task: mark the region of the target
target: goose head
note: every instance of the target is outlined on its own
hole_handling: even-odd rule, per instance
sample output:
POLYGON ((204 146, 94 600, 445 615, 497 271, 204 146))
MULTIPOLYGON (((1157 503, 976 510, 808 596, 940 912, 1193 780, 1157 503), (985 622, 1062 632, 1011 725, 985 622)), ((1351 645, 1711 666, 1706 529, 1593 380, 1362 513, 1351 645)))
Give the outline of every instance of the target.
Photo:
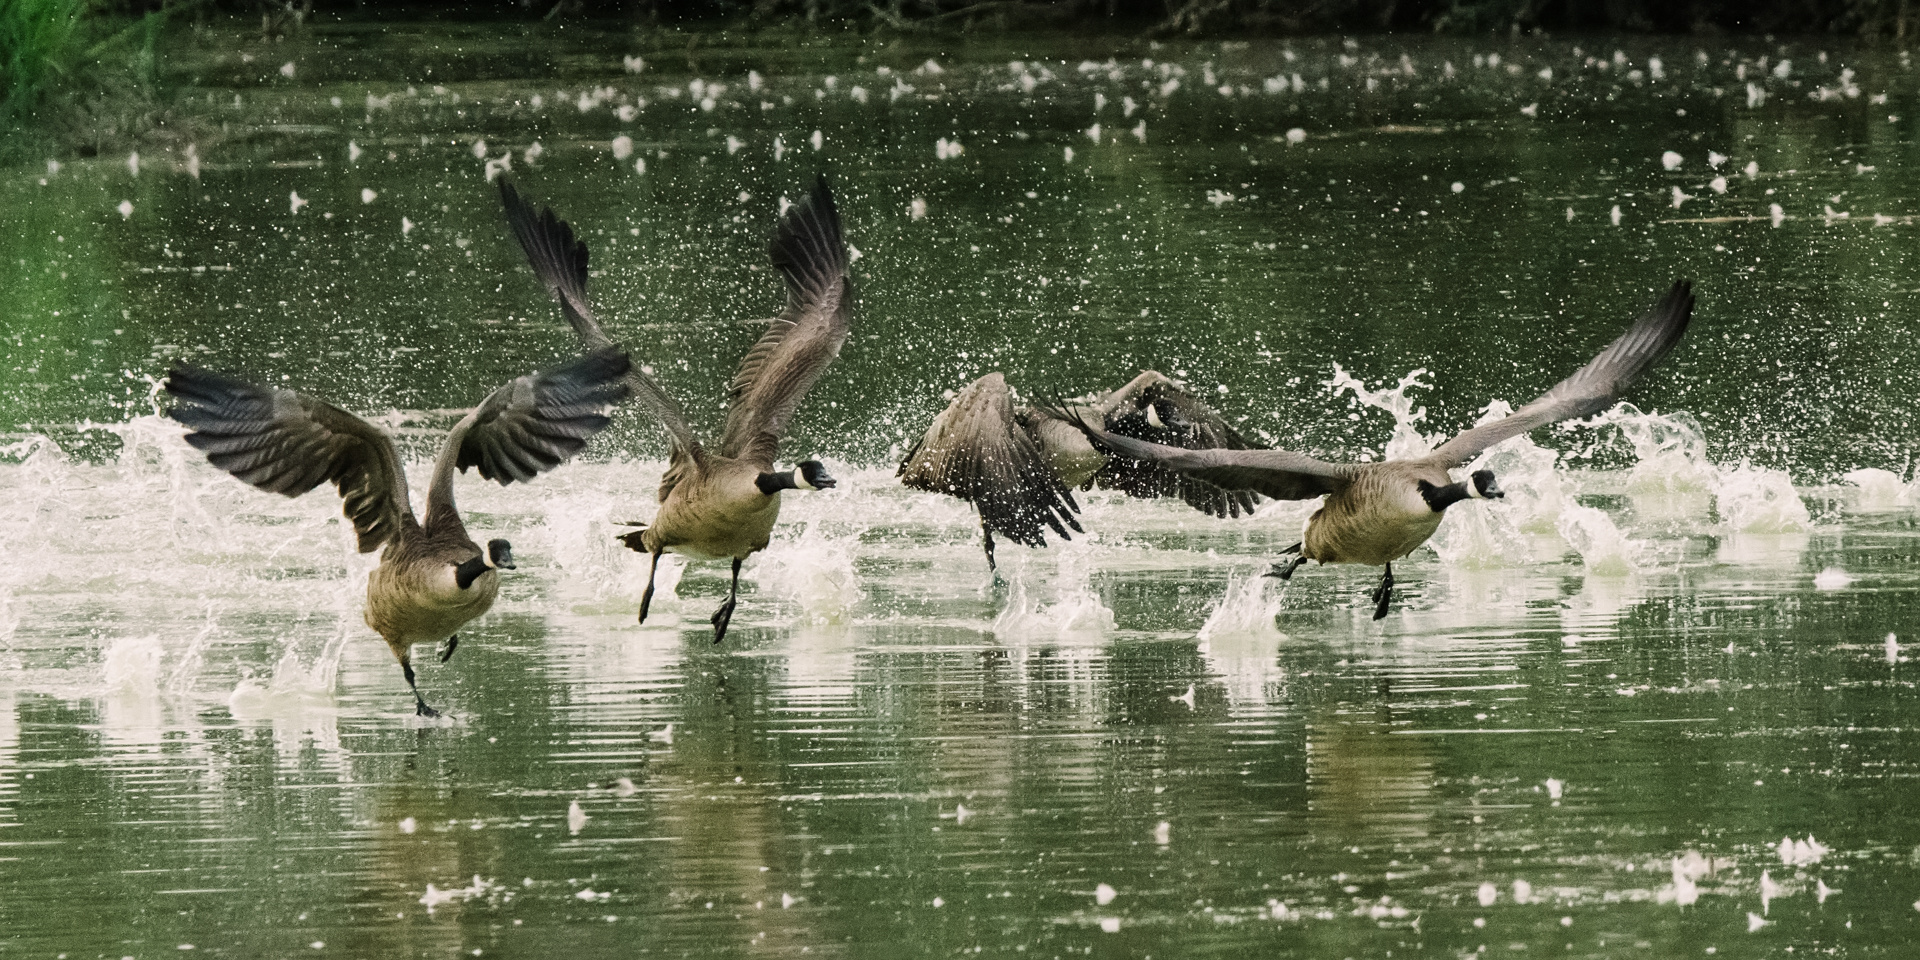
POLYGON ((496 538, 488 542, 485 562, 488 567, 511 570, 516 568, 512 554, 512 548, 510 542, 504 539, 496 538))
POLYGON ((798 464, 794 474, 794 484, 796 488, 806 490, 818 490, 835 488, 837 482, 826 470, 822 462, 810 460, 798 464))
POLYGON ((1467 480, 1440 486, 1425 480, 1418 481, 1419 491, 1431 510, 1437 514, 1453 504, 1466 499, 1504 499, 1504 491, 1499 487, 1492 470, 1475 470, 1467 480))

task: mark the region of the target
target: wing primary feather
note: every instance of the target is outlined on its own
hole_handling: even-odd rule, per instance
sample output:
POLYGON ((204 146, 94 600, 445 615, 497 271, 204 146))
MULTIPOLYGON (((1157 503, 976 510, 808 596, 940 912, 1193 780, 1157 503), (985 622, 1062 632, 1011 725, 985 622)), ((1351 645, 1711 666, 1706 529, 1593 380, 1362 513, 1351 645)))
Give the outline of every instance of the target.
MULTIPOLYGON (((577 238, 571 226, 547 207, 536 208, 520 195, 505 176, 496 179, 509 227, 536 274, 589 352, 613 345, 595 315, 587 291, 589 254, 587 245, 577 238)), ((697 456, 700 446, 679 404, 641 366, 631 364, 626 378, 629 395, 635 397, 666 430, 676 451, 697 456)), ((595 405, 606 397, 604 385, 599 393, 581 397, 595 405)), ((602 381, 582 380, 582 385, 602 381)))
POLYGON ((719 449, 722 456, 770 462, 791 417, 802 398, 838 354, 849 333, 852 313, 852 282, 848 273, 850 261, 834 196, 824 177, 819 177, 810 195, 781 214, 769 247, 770 261, 783 277, 787 294, 785 308, 747 352, 728 387, 728 414, 719 449))
POLYGON ((1530 403, 1502 419, 1465 430, 1437 448, 1429 458, 1448 466, 1464 464, 1499 442, 1553 422, 1598 414, 1616 403, 1632 384, 1676 347, 1690 323, 1694 301, 1691 282, 1682 278, 1625 332, 1582 367, 1530 403))
POLYGON ((293 391, 260 386, 239 378, 182 363, 172 367, 162 387, 176 400, 167 415, 189 428, 185 441, 204 452, 211 464, 264 491, 296 498, 330 479, 342 497, 344 514, 354 525, 360 551, 370 552, 388 541, 412 515, 398 458, 389 438, 362 419, 293 391))

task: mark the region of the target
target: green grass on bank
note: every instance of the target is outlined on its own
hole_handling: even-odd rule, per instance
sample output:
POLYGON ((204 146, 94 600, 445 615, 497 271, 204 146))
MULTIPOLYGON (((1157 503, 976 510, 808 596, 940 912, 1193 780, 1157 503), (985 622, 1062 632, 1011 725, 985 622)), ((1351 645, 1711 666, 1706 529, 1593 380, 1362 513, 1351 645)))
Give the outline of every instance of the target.
POLYGON ((90 0, 0 0, 0 92, 0 121, 10 123, 33 112, 51 89, 73 75, 81 57, 81 28, 90 0))

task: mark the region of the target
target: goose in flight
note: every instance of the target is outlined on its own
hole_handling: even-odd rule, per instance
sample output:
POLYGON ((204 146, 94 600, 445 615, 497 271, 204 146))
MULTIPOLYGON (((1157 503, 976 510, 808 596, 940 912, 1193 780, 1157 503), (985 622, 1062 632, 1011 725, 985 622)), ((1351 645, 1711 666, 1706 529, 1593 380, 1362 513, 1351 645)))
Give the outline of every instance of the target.
MULTIPOLYGON (((1219 518, 1252 513, 1258 497, 1250 491, 1230 491, 1148 461, 1112 456, 1097 448, 1066 419, 1040 406, 1017 406, 1002 373, 994 372, 981 377, 959 392, 905 456, 897 473, 903 485, 913 489, 951 495, 974 504, 979 514, 989 570, 995 567, 995 533, 1024 546, 1043 547, 1047 529, 1063 540, 1083 530, 1074 514, 1080 509, 1071 492, 1073 487, 1117 489, 1136 497, 1179 497, 1197 510, 1219 518)), ((1163 374, 1146 370, 1122 387, 1071 407, 1075 414, 1121 436, 1183 449, 1256 449, 1204 403, 1163 374)))
POLYGON ((1064 415, 1099 447, 1234 491, 1248 491, 1281 500, 1327 499, 1308 521, 1302 541, 1284 552, 1297 555, 1276 565, 1272 574, 1286 580, 1306 561, 1384 565, 1383 578, 1372 596, 1376 621, 1387 614, 1394 584, 1391 564, 1430 539, 1448 507, 1466 499, 1497 499, 1503 496, 1491 471, 1475 470, 1466 480, 1454 481, 1448 470, 1465 465, 1496 443, 1557 421, 1596 414, 1613 405, 1632 384, 1676 345, 1689 323, 1694 302, 1689 281, 1680 280, 1628 330, 1584 366, 1538 398, 1504 418, 1464 430, 1423 457, 1359 464, 1335 464, 1285 450, 1190 450, 1138 440, 1094 424, 1070 409, 1064 415))
MULTIPOLYGON (((819 461, 807 460, 786 471, 774 468, 778 447, 802 398, 835 358, 850 333, 852 294, 848 256, 834 199, 824 178, 819 178, 809 196, 781 213, 771 243, 771 261, 785 279, 787 304, 747 353, 728 387, 726 421, 717 446, 707 447, 693 432, 680 405, 637 365, 626 374, 635 395, 666 431, 670 444, 669 465, 657 494, 660 507, 651 523, 619 538, 627 547, 650 556, 649 579, 639 604, 639 622, 645 622, 654 592, 654 574, 663 551, 703 560, 732 560, 732 580, 727 598, 711 617, 716 644, 724 638, 737 602, 738 579, 744 558, 767 547, 779 511, 781 491, 830 489, 836 483, 819 461)), ((590 348, 609 342, 587 297, 588 247, 548 208, 533 209, 503 176, 498 182, 509 225, 533 267, 582 341, 590 348)))
POLYGON ((498 589, 498 569, 515 569, 509 541, 492 538, 484 551, 467 533, 454 501, 454 473, 475 466, 482 477, 503 484, 527 481, 569 459, 610 422, 611 408, 626 396, 627 354, 605 345, 558 367, 516 379, 494 390, 451 429, 434 464, 424 523, 414 515, 399 455, 388 435, 360 418, 303 393, 265 386, 187 364, 174 365, 163 386, 176 400, 167 415, 190 429, 184 438, 217 467, 262 490, 296 498, 328 480, 338 489, 362 554, 385 548, 368 582, 364 621, 385 639, 415 697, 418 716, 439 716, 420 695, 409 653, 414 643, 445 643, 438 657, 445 663, 458 645, 457 630, 489 610, 498 589))

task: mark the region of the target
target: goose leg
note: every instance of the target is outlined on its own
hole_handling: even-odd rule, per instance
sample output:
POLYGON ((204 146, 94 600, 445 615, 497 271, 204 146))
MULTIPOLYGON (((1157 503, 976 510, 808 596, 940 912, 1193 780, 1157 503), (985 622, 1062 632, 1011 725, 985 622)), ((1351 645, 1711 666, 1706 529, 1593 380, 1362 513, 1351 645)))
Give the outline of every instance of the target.
POLYGON ((1303 543, 1297 543, 1281 552, 1283 556, 1293 553, 1294 557, 1290 560, 1275 563, 1267 576, 1289 581, 1298 568, 1304 565, 1308 559, 1303 552, 1303 543))
POLYGON ((459 638, 457 634, 449 637, 445 642, 439 653, 439 658, 440 662, 444 663, 448 661, 454 653, 459 643, 459 638))
POLYGON ((997 572, 995 553, 995 544, 991 530, 983 524, 982 527, 984 548, 990 572, 997 572))
POLYGON ((1394 582, 1390 563, 1387 563, 1381 582, 1372 595, 1376 608, 1373 616, 1374 620, 1383 619, 1387 614, 1393 590, 1394 582))
POLYGON ((728 598, 714 613, 711 621, 715 629, 714 643, 719 643, 724 638, 737 602, 737 591, 738 579, 743 560, 735 558, 732 567, 732 581, 728 598))
POLYGON ((644 625, 655 590, 655 576, 661 551, 655 550, 650 552, 649 577, 641 599, 638 616, 638 622, 644 625))
POLYGON ((405 679, 416 698, 416 714, 421 717, 435 718, 440 716, 439 712, 430 707, 424 700, 417 688, 415 673, 410 662, 410 657, 403 655, 400 661, 405 679))

